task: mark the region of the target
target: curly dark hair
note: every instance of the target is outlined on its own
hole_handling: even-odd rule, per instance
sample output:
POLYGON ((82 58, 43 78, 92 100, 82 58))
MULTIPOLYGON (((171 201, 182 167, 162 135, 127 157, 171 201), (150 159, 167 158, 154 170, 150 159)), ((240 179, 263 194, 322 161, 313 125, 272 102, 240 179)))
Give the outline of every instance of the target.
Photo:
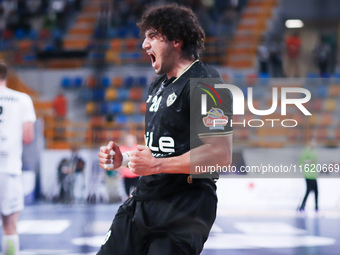
POLYGON ((182 50, 185 56, 190 57, 198 58, 199 54, 204 48, 204 44, 205 34, 192 10, 182 6, 178 6, 177 4, 170 4, 172 5, 159 6, 153 7, 145 12, 142 17, 140 22, 137 25, 141 31, 141 35, 144 36, 145 32, 150 29, 154 29, 163 35, 165 35, 169 41, 178 40, 183 41, 182 50))

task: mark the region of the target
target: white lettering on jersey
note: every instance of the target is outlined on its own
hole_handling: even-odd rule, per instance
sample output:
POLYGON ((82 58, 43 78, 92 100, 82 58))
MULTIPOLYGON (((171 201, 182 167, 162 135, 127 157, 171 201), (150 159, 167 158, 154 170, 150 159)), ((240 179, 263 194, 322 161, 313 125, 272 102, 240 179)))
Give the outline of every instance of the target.
POLYGON ((152 100, 152 104, 149 109, 150 112, 157 112, 158 109, 162 98, 162 97, 161 95, 158 99, 158 96, 155 96, 152 100))
POLYGON ((149 133, 148 131, 145 138, 146 144, 150 149, 150 150, 155 151, 159 151, 159 148, 158 147, 154 147, 152 146, 153 140, 153 132, 150 133, 150 137, 149 134, 149 133))
POLYGON ((148 100, 147 98, 146 103, 149 103, 152 97, 152 95, 148 95, 148 100))
POLYGON ((161 151, 166 152, 172 152, 176 151, 174 149, 174 141, 172 137, 168 137, 165 136, 161 137, 160 136, 159 142, 159 146, 161 151))
POLYGON ((168 136, 164 136, 160 137, 158 142, 159 146, 159 147, 151 145, 153 144, 153 132, 147 132, 145 136, 145 138, 146 146, 149 147, 152 151, 156 152, 160 151, 166 153, 171 153, 175 152, 174 146, 175 148, 175 143, 173 138, 168 136))

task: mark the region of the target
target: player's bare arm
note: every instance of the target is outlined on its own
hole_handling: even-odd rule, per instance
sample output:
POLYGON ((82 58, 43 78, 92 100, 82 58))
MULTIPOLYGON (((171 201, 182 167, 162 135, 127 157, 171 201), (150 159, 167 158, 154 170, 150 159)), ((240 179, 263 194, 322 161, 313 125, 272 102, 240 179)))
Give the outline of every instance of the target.
POLYGON ((194 165, 213 165, 217 164, 225 166, 230 165, 232 157, 232 136, 216 137, 209 137, 201 138, 204 144, 180 156, 167 158, 154 158, 149 148, 145 146, 138 146, 138 151, 131 154, 129 166, 132 172, 139 175, 147 175, 163 173, 182 174, 190 174, 190 163, 194 165))
POLYGON ((25 122, 23 125, 23 143, 27 145, 28 144, 29 144, 33 141, 34 137, 34 123, 32 122, 25 122))

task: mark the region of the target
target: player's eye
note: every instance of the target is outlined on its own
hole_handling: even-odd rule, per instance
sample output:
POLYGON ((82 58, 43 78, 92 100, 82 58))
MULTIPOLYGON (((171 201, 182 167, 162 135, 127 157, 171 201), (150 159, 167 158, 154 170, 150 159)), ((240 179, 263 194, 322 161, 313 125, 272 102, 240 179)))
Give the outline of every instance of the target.
POLYGON ((156 30, 152 30, 148 32, 147 31, 146 37, 152 39, 158 35, 156 34, 158 34, 156 30))

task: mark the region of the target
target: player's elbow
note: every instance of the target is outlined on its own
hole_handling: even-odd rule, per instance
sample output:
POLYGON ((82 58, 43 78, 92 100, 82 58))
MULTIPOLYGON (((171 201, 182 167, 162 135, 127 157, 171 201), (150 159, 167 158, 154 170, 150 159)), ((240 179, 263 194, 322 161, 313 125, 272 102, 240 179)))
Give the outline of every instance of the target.
POLYGON ((219 165, 228 166, 231 164, 232 160, 232 155, 231 151, 224 149, 216 149, 212 152, 215 163, 219 165))
POLYGON ((26 145, 31 144, 34 139, 34 134, 30 134, 32 135, 24 135, 23 138, 23 143, 26 145))
POLYGON ((34 126, 33 122, 26 122, 25 124, 24 122, 23 129, 23 143, 26 145, 31 143, 34 139, 34 126))

